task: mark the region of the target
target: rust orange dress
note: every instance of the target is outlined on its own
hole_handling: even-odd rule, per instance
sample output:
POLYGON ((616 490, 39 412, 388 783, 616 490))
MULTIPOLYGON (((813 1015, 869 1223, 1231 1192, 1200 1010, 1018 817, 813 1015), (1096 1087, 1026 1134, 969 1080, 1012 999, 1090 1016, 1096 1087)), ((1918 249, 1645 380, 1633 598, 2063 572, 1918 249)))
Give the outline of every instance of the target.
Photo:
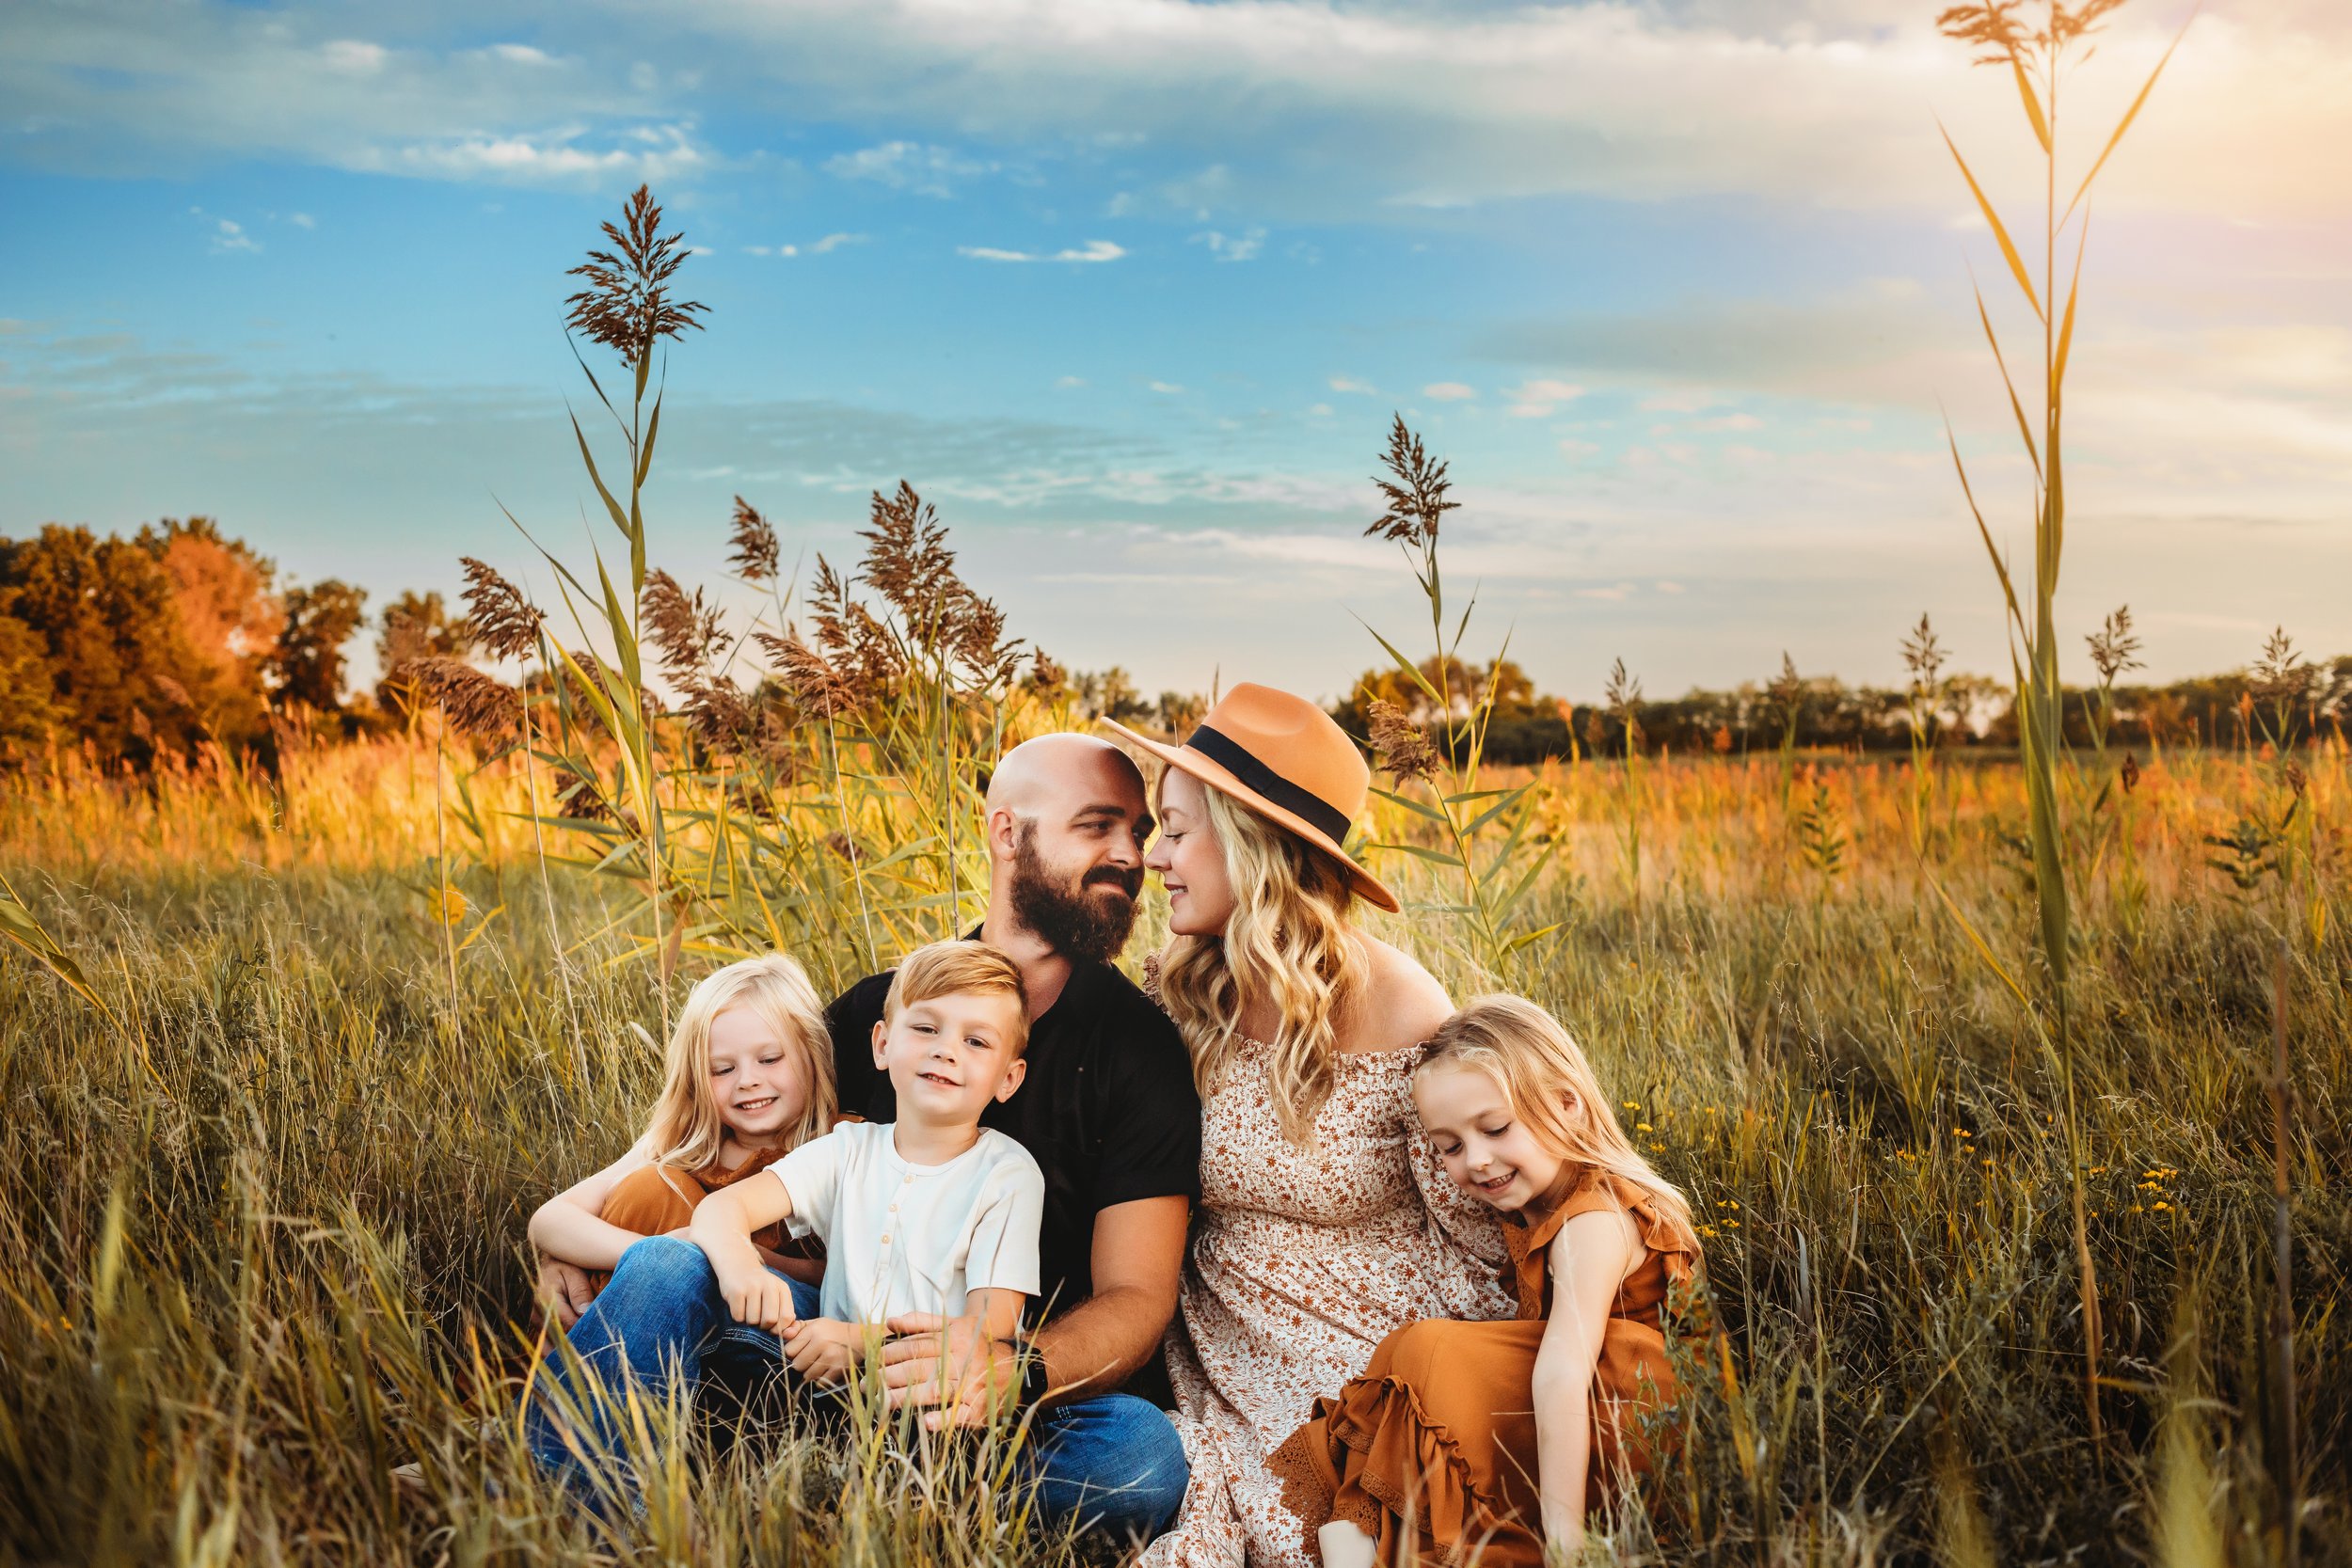
POLYGON ((1348 1519, 1377 1542, 1379 1562, 1397 1563, 1409 1524, 1415 1563, 1453 1567, 1474 1560, 1485 1568, 1540 1568, 1544 1559, 1532 1378, 1552 1298, 1547 1249, 1568 1219, 1587 1212, 1622 1211, 1632 1220, 1647 1254, 1617 1289, 1595 1372, 1588 1511, 1617 1490, 1621 1478, 1646 1474, 1654 1457, 1639 1414, 1672 1402, 1678 1391, 1664 1338, 1666 1298, 1695 1273, 1695 1243, 1677 1238, 1640 1189, 1587 1167, 1578 1167, 1526 1222, 1503 1227, 1516 1272, 1518 1317, 1508 1322, 1423 1321, 1393 1333, 1378 1347, 1365 1373, 1316 1404, 1312 1418, 1276 1452, 1271 1463, 1310 1540, 1325 1522, 1348 1519))
MULTIPOLYGON (((706 1196, 767 1168, 788 1152, 786 1148, 754 1150, 740 1164, 731 1170, 713 1164, 697 1173, 657 1164, 641 1167, 618 1182, 607 1196, 599 1216, 606 1222, 642 1236, 661 1235, 689 1225, 693 1210, 706 1196)), ((781 1224, 762 1228, 751 1237, 755 1244, 789 1256, 814 1256, 815 1243, 789 1242, 781 1224)), ((591 1271, 591 1288, 599 1292, 611 1276, 608 1271, 591 1271)))

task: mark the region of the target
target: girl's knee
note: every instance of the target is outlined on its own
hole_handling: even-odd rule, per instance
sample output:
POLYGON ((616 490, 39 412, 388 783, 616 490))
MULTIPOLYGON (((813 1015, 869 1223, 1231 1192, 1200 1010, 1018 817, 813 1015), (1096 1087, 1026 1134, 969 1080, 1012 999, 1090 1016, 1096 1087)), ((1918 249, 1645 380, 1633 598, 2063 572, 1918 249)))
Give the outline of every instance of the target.
POLYGON ((691 1276, 699 1280, 715 1278, 715 1274, 702 1249, 690 1241, 666 1235, 656 1235, 643 1238, 627 1248, 613 1270, 616 1283, 626 1272, 631 1278, 691 1276))

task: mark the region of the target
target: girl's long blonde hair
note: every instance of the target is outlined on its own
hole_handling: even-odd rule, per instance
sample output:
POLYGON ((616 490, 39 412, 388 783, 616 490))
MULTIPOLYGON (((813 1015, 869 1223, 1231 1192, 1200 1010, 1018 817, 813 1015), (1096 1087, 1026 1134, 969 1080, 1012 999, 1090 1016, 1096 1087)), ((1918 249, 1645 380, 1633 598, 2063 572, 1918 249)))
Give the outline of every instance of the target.
POLYGON ((1346 869, 1287 831, 1245 808, 1213 786, 1204 789, 1208 816, 1216 833, 1236 906, 1221 936, 1176 936, 1169 943, 1161 969, 1161 997, 1192 1053, 1197 1086, 1204 1098, 1214 1092, 1243 1039, 1238 1028, 1245 998, 1270 997, 1281 1022, 1268 1047, 1270 1101, 1285 1138, 1301 1148, 1311 1141, 1313 1121, 1336 1085, 1337 1023, 1343 1007, 1361 989, 1369 965, 1348 917, 1355 895, 1346 869))
POLYGON ((1502 1087, 1515 1114, 1550 1152, 1576 1165, 1601 1171, 1641 1191, 1680 1244, 1698 1249, 1687 1197, 1656 1172, 1623 1132, 1588 1061, 1567 1032, 1544 1009, 1519 996, 1491 995, 1473 1000, 1450 1017, 1433 1035, 1429 1053, 1415 1069, 1416 1077, 1443 1066, 1469 1068, 1487 1073, 1502 1087))
POLYGON ((712 1023, 721 1013, 738 1006, 754 1011, 799 1056, 808 1086, 807 1103, 787 1137, 793 1148, 832 1129, 837 1106, 833 1053, 822 1005, 803 966, 784 954, 770 954, 731 963, 702 979, 690 993, 668 1043, 663 1085, 649 1114, 645 1135, 655 1164, 695 1172, 716 1163, 726 1129, 711 1083, 710 1040, 712 1023))

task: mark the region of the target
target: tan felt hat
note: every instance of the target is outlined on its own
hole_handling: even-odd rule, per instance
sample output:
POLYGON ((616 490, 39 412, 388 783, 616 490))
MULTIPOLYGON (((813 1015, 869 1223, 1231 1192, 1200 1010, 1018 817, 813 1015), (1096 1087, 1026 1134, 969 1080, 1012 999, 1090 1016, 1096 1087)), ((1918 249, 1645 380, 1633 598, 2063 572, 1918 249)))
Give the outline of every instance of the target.
POLYGON ((1346 868, 1358 895, 1391 912, 1401 908, 1397 896, 1342 848, 1351 826, 1365 809, 1371 769, 1354 744, 1326 712, 1307 700, 1260 685, 1242 682, 1225 693, 1181 748, 1150 739, 1108 719, 1101 721, 1121 736, 1294 833, 1346 868))

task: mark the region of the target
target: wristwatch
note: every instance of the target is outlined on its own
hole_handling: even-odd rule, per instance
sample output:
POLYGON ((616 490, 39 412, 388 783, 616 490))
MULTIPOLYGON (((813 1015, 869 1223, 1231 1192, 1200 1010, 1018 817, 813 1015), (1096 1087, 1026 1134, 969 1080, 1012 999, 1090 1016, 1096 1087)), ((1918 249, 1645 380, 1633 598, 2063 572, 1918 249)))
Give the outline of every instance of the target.
POLYGON ((1020 1359, 1021 1376, 1014 1408, 1024 1412, 1036 1408, 1046 1395, 1050 1386, 1048 1370, 1043 1357, 1033 1343, 1016 1338, 999 1341, 1014 1352, 1020 1359))

